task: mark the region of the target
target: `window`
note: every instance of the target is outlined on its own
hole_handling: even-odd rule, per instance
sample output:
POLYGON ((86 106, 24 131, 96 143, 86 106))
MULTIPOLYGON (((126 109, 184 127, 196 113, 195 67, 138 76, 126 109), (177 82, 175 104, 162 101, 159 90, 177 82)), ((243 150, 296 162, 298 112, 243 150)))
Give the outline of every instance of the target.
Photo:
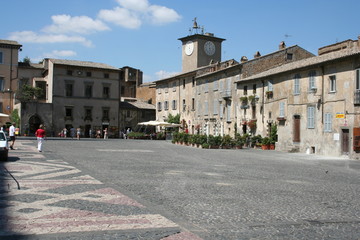
POLYGON ((172 110, 176 110, 177 101, 176 100, 172 100, 172 110))
POLYGON ((218 81, 215 79, 213 82, 213 91, 217 91, 218 89, 218 81))
POLYGON ((132 111, 128 110, 126 112, 126 117, 129 118, 131 117, 131 112, 132 111))
POLYGON ((293 58, 293 54, 291 53, 287 53, 287 60, 292 60, 293 58))
POLYGON ((220 103, 219 112, 220 117, 222 120, 223 116, 223 105, 224 104, 220 103))
POLYGON ((220 78, 219 83, 219 92, 223 92, 224 89, 223 82, 220 78))
POLYGON ((294 76, 294 95, 299 95, 300 93, 300 76, 301 75, 297 74, 294 76))
POLYGON ((159 86, 157 89, 157 93, 160 94, 161 94, 161 88, 159 86))
POLYGON ((168 84, 166 84, 165 87, 165 93, 168 93, 168 84))
POLYGON ((283 118, 284 116, 285 118, 285 102, 280 102, 279 105, 279 117, 283 118))
POLYGON ((315 127, 315 106, 308 106, 307 109, 307 128, 312 129, 316 128, 315 127))
POLYGON ((65 86, 65 93, 66 97, 70 97, 73 96, 73 84, 71 83, 66 83, 65 86))
POLYGON ((316 89, 316 73, 315 71, 311 71, 309 74, 309 90, 312 91, 316 89))
POLYGON ((3 64, 3 52, 0 52, 0 64, 3 64))
POLYGON ((185 99, 183 99, 182 104, 183 111, 186 111, 186 103, 185 99))
POLYGON ((195 77, 193 77, 192 80, 192 85, 194 88, 195 84, 195 77))
POLYGON ((0 102, 0 113, 3 113, 3 104, 4 103, 0 102))
POLYGON ((88 84, 86 84, 85 87, 85 97, 90 98, 92 97, 92 85, 88 84))
POLYGON ((21 78, 20 80, 19 78, 18 85, 18 89, 21 89, 23 86, 28 84, 29 82, 29 78, 21 78))
POLYGON ((267 83, 268 91, 273 91, 273 84, 272 80, 268 80, 267 83))
POLYGON ((36 98, 40 100, 45 100, 46 98, 46 82, 44 81, 36 81, 35 84, 36 87, 41 89, 41 94, 36 98))
POLYGON ((356 69, 356 90, 360 90, 360 69, 356 69))
POLYGON ((85 107, 85 115, 84 120, 92 121, 92 108, 90 107, 85 107))
POLYGON ((195 108, 195 100, 196 99, 192 98, 192 109, 194 112, 195 108))
POLYGON ((157 108, 159 112, 160 111, 162 110, 162 103, 160 102, 158 102, 157 106, 158 104, 157 108))
POLYGON ((173 82, 172 87, 173 92, 176 92, 176 84, 177 86, 176 82, 173 82))
POLYGON ((92 73, 90 72, 86 72, 86 76, 89 77, 93 76, 92 75, 92 73))
POLYGON ((68 120, 72 120, 73 118, 73 108, 71 107, 65 107, 65 119, 68 120))
POLYGON ((205 101, 204 104, 204 115, 207 116, 208 116, 209 111, 208 110, 208 101, 205 101))
POLYGON ((324 132, 332 132, 332 114, 330 113, 325 113, 324 120, 324 132))
POLYGON ((336 92, 336 77, 337 76, 333 75, 329 77, 330 88, 330 92, 336 92))
POLYGON ((243 93, 243 95, 247 95, 247 90, 248 90, 247 86, 244 86, 243 93))
POLYGON ((167 100, 166 102, 165 100, 164 105, 164 110, 168 110, 168 105, 169 105, 167 100))
POLYGON ((203 85, 204 89, 204 92, 207 93, 209 89, 208 86, 208 80, 206 79, 204 83, 204 87, 203 85))
POLYGON ((0 91, 4 91, 4 87, 5 81, 3 77, 0 77, 0 91))
POLYGON ((256 94, 257 85, 255 84, 253 84, 253 94, 256 94))
POLYGON ((67 75, 72 76, 73 75, 73 71, 71 70, 67 70, 67 75))
POLYGON ((121 95, 124 95, 125 93, 125 87, 123 86, 121 86, 121 95))
POLYGON ((231 102, 227 102, 227 106, 226 111, 227 109, 226 120, 227 122, 231 122, 231 102))
POLYGON ((216 99, 214 99, 213 102, 213 115, 218 115, 219 107, 219 101, 216 99))
POLYGON ((200 116, 201 116, 201 103, 200 99, 197 103, 198 107, 197 108, 197 115, 200 116))
POLYGON ((104 78, 109 78, 109 73, 104 73, 104 78))
POLYGON ((103 89, 103 98, 110 98, 110 87, 106 86, 104 86, 103 89))
POLYGON ((109 115, 109 113, 110 109, 108 108, 103 108, 102 111, 102 121, 109 121, 110 120, 109 115))
POLYGON ((185 78, 184 80, 183 78, 183 88, 185 88, 186 82, 185 78))

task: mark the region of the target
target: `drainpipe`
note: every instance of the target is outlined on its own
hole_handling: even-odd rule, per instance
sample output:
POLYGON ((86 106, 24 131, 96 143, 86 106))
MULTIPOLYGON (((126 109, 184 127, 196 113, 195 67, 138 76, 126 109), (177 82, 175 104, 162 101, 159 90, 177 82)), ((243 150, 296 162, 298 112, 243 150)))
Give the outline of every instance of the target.
POLYGON ((324 75, 324 66, 321 66, 322 82, 322 90, 320 102, 321 104, 321 113, 322 111, 321 123, 324 124, 324 93, 325 95, 324 90, 325 92, 324 85, 324 80, 325 82, 324 75))
POLYGON ((261 80, 262 84, 262 107, 261 105, 262 109, 262 122, 264 125, 264 118, 265 118, 264 114, 265 110, 264 106, 265 98, 265 84, 264 80, 261 80))

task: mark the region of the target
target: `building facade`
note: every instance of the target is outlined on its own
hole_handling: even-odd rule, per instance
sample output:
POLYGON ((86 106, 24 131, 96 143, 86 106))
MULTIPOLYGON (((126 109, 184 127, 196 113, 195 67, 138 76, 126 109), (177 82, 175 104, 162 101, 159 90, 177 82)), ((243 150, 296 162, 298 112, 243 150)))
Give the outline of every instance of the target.
POLYGON ((240 96, 245 85, 260 84, 264 86, 260 94, 262 100, 258 103, 263 110, 261 114, 257 116, 257 132, 267 136, 271 124, 278 124, 278 136, 277 149, 284 151, 296 151, 336 156, 347 155, 357 158, 360 147, 360 116, 359 100, 360 74, 360 55, 359 40, 348 40, 343 42, 320 48, 319 55, 275 68, 237 81, 238 89, 240 96))
MULTIPOLYGON (((14 102, 14 95, 17 88, 18 76, 18 54, 21 49, 22 45, 15 41, 4 40, 0 40, 0 113, 4 113, 8 115, 12 114, 14 102)), ((1 118, 0 120, 1 126, 10 120, 7 118, 1 118)))

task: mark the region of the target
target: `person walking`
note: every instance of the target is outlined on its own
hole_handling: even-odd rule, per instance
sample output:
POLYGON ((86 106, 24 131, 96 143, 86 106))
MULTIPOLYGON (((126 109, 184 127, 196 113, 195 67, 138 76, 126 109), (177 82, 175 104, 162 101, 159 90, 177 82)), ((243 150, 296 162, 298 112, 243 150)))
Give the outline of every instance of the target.
POLYGON ((80 140, 81 130, 82 129, 78 128, 76 130, 77 140, 80 140))
POLYGON ((42 148, 43 142, 45 138, 46 134, 44 128, 44 126, 42 124, 38 127, 40 128, 36 130, 35 135, 37 138, 38 147, 37 147, 39 152, 42 152, 42 148))
POLYGON ((104 134, 104 139, 108 139, 108 129, 106 128, 103 130, 104 134))
POLYGON ((9 134, 11 143, 10 148, 12 150, 14 150, 13 145, 14 147, 15 139, 15 123, 12 123, 12 124, 9 129, 9 134))

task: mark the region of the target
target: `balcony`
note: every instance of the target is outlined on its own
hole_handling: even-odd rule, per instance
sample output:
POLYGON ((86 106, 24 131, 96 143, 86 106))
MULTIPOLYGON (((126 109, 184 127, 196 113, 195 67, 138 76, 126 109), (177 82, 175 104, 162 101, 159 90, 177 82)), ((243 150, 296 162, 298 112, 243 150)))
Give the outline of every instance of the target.
POLYGON ((221 94, 222 98, 226 99, 230 99, 232 96, 231 90, 224 90, 221 94))
POLYGON ((356 89, 358 90, 355 90, 354 97, 354 104, 356 105, 360 105, 360 89, 356 89))

